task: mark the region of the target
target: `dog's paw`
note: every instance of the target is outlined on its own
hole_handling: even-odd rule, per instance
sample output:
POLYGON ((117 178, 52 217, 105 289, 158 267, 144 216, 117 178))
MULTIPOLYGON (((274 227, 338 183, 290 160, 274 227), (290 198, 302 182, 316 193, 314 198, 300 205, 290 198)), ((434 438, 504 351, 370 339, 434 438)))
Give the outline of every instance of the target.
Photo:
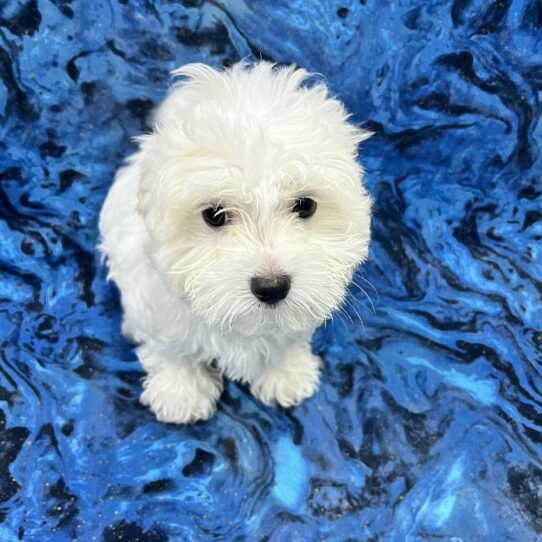
POLYGON ((277 404, 283 407, 289 407, 297 405, 314 394, 319 384, 321 363, 319 358, 311 354, 307 347, 296 347, 289 351, 283 365, 279 368, 269 370, 254 380, 251 384, 251 393, 264 404, 271 405, 277 404))
POLYGON ((149 407, 159 421, 167 423, 186 424, 208 419, 216 411, 216 403, 222 393, 223 385, 221 376, 214 372, 210 372, 205 366, 184 364, 174 365, 170 364, 146 375, 143 385, 144 390, 140 398, 142 404, 149 407))

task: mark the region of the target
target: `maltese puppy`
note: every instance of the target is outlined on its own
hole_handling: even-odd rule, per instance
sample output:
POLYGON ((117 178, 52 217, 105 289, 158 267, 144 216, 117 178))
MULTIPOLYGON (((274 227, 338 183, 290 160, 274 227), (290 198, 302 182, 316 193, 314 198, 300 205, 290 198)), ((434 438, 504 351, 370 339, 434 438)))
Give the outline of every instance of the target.
POLYGON ((306 84, 309 75, 305 70, 262 62, 251 65, 242 62, 222 72, 201 64, 188 65, 172 72, 181 78, 155 113, 152 133, 139 137, 140 150, 118 171, 100 215, 101 252, 106 256, 111 277, 120 288, 124 317, 121 332, 138 344, 137 355, 146 373, 141 400, 162 422, 189 423, 212 416, 223 388, 222 376, 249 384, 252 395, 264 403, 290 407, 313 395, 319 384, 320 360, 310 352, 311 333, 341 305, 356 267, 366 259, 370 237, 371 200, 362 183, 363 172, 356 159, 358 144, 371 135, 349 123, 347 110, 319 83, 306 84))

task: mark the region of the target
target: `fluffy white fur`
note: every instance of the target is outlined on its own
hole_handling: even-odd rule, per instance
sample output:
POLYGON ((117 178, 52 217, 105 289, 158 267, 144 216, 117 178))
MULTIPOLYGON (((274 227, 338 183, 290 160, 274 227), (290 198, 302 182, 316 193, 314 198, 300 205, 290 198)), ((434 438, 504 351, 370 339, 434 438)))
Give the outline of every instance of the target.
POLYGON ((238 64, 222 72, 200 64, 188 65, 173 72, 181 78, 156 112, 153 132, 139 138, 140 150, 119 170, 100 215, 101 250, 107 258, 111 277, 120 288, 124 312, 123 333, 138 344, 138 356, 147 374, 141 399, 163 422, 188 423, 211 417, 222 390, 222 376, 249 383, 253 395, 265 403, 292 406, 311 396, 318 387, 320 363, 311 353, 309 344, 313 330, 341 305, 356 266, 366 258, 370 236, 370 198, 362 185, 362 170, 356 160, 358 144, 369 135, 348 122, 348 115, 341 103, 330 97, 323 83, 305 84, 309 74, 303 70, 262 62, 254 65, 238 64), (292 288, 284 300, 272 307, 261 302, 250 292, 251 277, 289 274, 292 288), (220 204, 231 220, 221 228, 212 228, 202 219, 202 210, 220 204), (309 197, 317 202, 316 213, 304 220, 292 211, 297 198, 309 197))

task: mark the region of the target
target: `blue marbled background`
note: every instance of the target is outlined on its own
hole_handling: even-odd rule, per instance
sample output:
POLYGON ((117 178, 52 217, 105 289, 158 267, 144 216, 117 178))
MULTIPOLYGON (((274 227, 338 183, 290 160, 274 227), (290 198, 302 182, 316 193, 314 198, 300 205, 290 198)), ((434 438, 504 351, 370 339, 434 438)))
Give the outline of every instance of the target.
POLYGON ((186 0, 182 2, 121 0, 29 0, 0 2, 0 541, 262 541, 273 542, 542 541, 542 120, 542 2, 533 0, 350 0, 186 0), (337 319, 316 333, 315 348, 327 361, 321 389, 314 398, 292 411, 264 408, 237 384, 229 384, 216 416, 208 423, 183 428, 161 424, 137 402, 142 374, 130 346, 121 338, 118 296, 95 257, 97 215, 116 168, 134 148, 130 138, 144 131, 148 111, 165 96, 169 70, 186 62, 203 61, 218 66, 246 57, 262 57, 321 72, 359 120, 378 133, 363 148, 362 158, 376 203, 371 259, 356 278, 376 307, 354 286, 348 308, 352 318, 337 319))

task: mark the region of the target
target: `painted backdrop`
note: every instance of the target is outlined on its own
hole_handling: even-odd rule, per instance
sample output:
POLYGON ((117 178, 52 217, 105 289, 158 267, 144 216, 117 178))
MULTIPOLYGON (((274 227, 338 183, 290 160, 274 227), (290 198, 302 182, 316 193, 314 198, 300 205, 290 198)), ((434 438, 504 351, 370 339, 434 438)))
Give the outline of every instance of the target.
POLYGON ((121 0, 22 0, 0 2, 0 541, 232 541, 303 542, 452 541, 542 541, 542 121, 542 3, 534 0, 349 0, 185 0, 181 2, 121 0), (261 406, 241 386, 229 383, 216 416, 208 423, 183 428, 161 424, 137 402, 142 374, 131 347, 119 336, 119 298, 95 255, 97 215, 116 169, 134 148, 131 138, 145 130, 149 112, 165 95, 171 69, 194 60, 221 67, 242 58, 261 58, 300 65, 325 76, 333 92, 343 99, 358 121, 377 133, 361 150, 369 187, 376 200, 371 260, 358 273, 344 314, 317 331, 313 347, 325 360, 323 383, 316 397, 290 412, 261 406))

